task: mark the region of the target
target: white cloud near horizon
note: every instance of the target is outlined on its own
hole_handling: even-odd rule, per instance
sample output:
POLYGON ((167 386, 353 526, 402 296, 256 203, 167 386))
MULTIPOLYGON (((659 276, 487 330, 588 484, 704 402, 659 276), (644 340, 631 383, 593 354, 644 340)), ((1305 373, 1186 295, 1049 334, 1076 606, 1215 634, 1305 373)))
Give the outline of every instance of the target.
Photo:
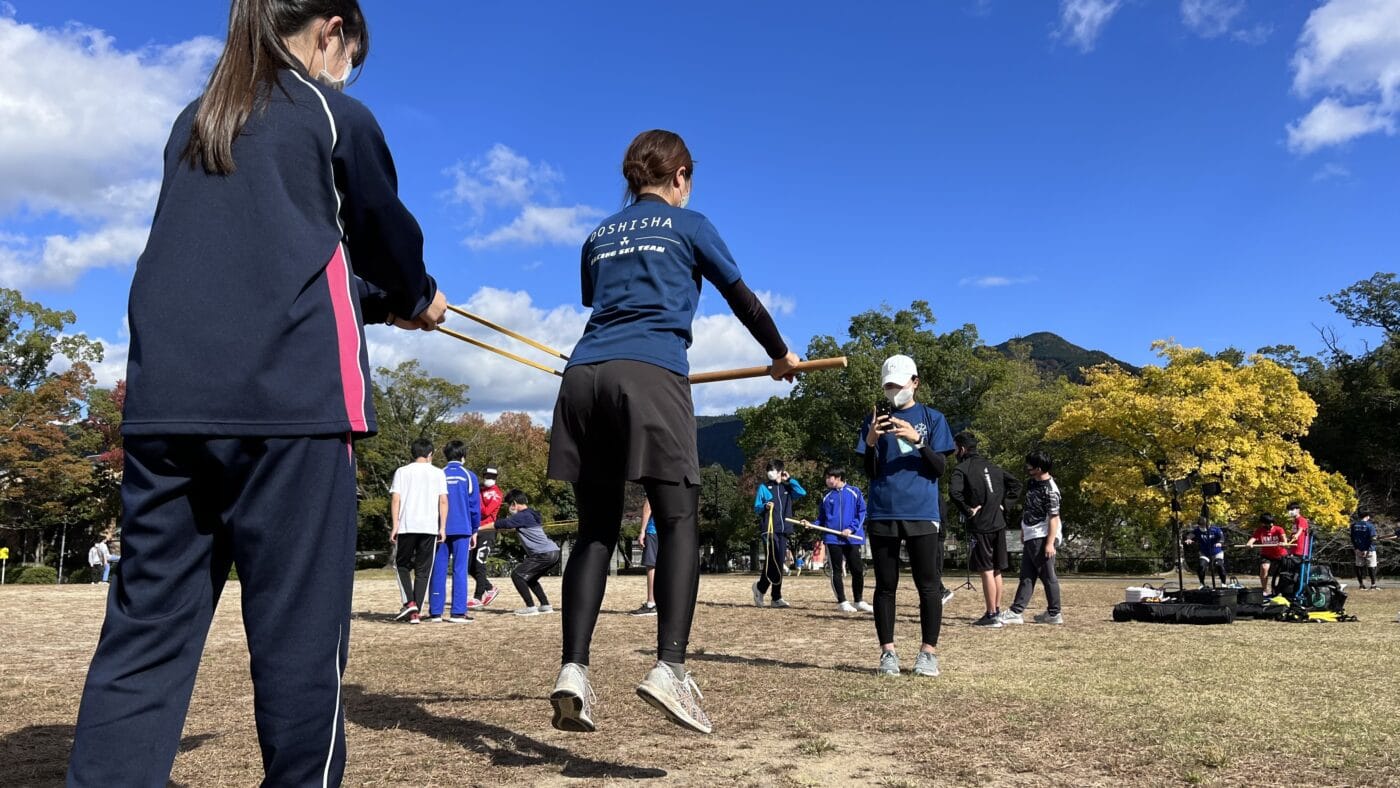
POLYGON ((172 45, 123 50, 103 31, 73 23, 59 29, 41 28, 18 21, 11 6, 0 12, 0 173, 0 277, 9 287, 70 285, 91 268, 131 265, 142 248, 158 190, 163 150, 174 116, 197 94, 222 43, 202 36, 172 45), (27 229, 33 221, 56 218, 74 231, 38 237, 27 229))
POLYGON ((468 247, 477 250, 509 245, 528 246, 578 244, 592 230, 594 221, 605 215, 603 210, 587 205, 558 205, 555 186, 563 181, 562 174, 546 162, 534 162, 505 145, 497 143, 483 155, 468 162, 459 162, 445 172, 454 183, 445 195, 450 203, 469 207, 471 225, 478 228, 490 216, 505 211, 516 214, 513 219, 490 230, 476 230, 463 241, 468 247))
POLYGON ((1092 51, 1098 38, 1109 21, 1122 7, 1122 0, 1061 0, 1059 12, 1059 23, 1054 34, 1056 38, 1067 41, 1084 53, 1092 51))
POLYGON ((1294 72, 1293 91, 1302 98, 1321 96, 1305 115, 1286 126, 1288 149, 1297 154, 1304 155, 1374 133, 1395 134, 1400 120, 1400 3, 1393 0, 1327 0, 1309 14, 1291 64, 1294 72))
POLYGON ((959 285, 985 288, 1002 287, 1033 283, 1038 280, 1036 276, 1029 276, 1011 277, 1000 275, 989 275, 977 277, 965 277, 959 280, 959 285))

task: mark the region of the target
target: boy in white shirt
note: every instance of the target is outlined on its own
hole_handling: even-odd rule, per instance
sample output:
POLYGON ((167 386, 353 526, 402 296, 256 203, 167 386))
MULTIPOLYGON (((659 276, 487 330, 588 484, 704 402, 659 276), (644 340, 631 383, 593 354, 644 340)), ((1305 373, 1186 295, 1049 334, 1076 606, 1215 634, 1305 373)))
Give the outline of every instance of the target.
POLYGON ((392 527, 390 541, 396 545, 396 567, 402 606, 395 620, 407 619, 410 624, 420 624, 420 612, 432 573, 432 567, 437 544, 444 541, 448 508, 447 480, 444 471, 432 465, 433 443, 425 438, 418 438, 410 446, 415 461, 396 470, 391 488, 391 509, 392 527))

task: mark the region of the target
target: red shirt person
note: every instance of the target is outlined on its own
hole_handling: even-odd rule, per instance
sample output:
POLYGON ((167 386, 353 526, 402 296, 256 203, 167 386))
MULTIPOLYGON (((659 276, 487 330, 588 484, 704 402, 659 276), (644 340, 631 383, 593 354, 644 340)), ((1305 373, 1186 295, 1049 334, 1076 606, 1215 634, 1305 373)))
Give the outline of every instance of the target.
POLYGON ((1285 557, 1288 553, 1286 545, 1287 535, 1283 528, 1276 524, 1272 515, 1263 513, 1259 518, 1259 522, 1247 543, 1246 548, 1261 544, 1259 573, 1261 588, 1268 588, 1271 567, 1273 563, 1285 557))
POLYGON ((1311 537, 1309 521, 1301 515, 1300 503, 1294 502, 1289 504, 1286 514, 1294 520, 1294 531, 1292 540, 1295 544, 1292 549, 1292 555, 1302 557, 1307 555, 1311 537))

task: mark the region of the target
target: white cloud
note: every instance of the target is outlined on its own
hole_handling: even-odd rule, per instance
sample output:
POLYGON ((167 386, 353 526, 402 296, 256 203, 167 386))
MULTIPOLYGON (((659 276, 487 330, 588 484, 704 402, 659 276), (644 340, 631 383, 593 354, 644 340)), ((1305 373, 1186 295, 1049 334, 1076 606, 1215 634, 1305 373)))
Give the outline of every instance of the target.
POLYGON ((446 172, 454 181, 446 196, 451 203, 470 207, 472 225, 478 225, 494 215, 515 214, 513 219, 493 229, 474 233, 465 239, 466 245, 476 250, 506 245, 568 245, 580 243, 593 228, 593 221, 605 215, 605 211, 585 205, 558 206, 554 186, 563 180, 561 173, 546 163, 536 163, 499 142, 484 155, 466 163, 459 163, 446 172))
POLYGON ((983 288, 1003 287, 1036 282, 1038 277, 1033 276, 1011 277, 999 275, 989 275, 977 277, 965 277, 959 280, 959 285, 983 288))
POLYGON ((1248 45, 1255 46, 1262 44, 1273 34, 1274 28, 1271 24, 1259 23, 1248 28, 1238 29, 1231 33, 1231 37, 1235 40, 1248 45))
POLYGON ((1235 19, 1245 10, 1245 0, 1182 0, 1180 10, 1183 23, 1196 34, 1204 38, 1213 38, 1221 36, 1229 32, 1235 19))
MULTIPOLYGON (((94 384, 103 388, 113 388, 120 381, 126 378, 127 364, 130 346, 129 327, 125 317, 119 332, 120 341, 112 341, 97 337, 88 337, 103 346, 103 361, 89 364, 94 376, 94 384)), ((71 362, 66 356, 58 355, 51 360, 48 368, 50 372, 57 373, 65 371, 71 367, 71 362)))
POLYGON ((1351 174, 1350 169, 1343 165, 1332 163, 1327 163, 1313 175, 1312 180, 1315 182, 1336 179, 1344 180, 1349 178, 1351 174))
POLYGON ((771 314, 781 316, 792 315, 796 310, 796 299, 790 296, 766 290, 759 290, 754 293, 760 301, 771 314))
POLYGON ((1060 0, 1059 25, 1055 32, 1055 37, 1068 41, 1085 53, 1093 50, 1096 41, 1106 24, 1122 6, 1121 0, 1060 0))
POLYGON ((1392 0, 1329 0, 1309 14, 1292 61, 1294 71, 1293 90, 1302 97, 1322 96, 1308 113, 1287 127, 1289 149, 1304 155, 1324 147, 1341 144, 1361 136, 1376 133, 1395 134, 1400 107, 1400 4, 1392 0))
POLYGON ((164 146, 174 117, 199 91, 208 67, 219 51, 220 43, 204 36, 172 45, 121 51, 103 31, 73 23, 61 29, 43 29, 16 21, 11 7, 0 15, 0 173, 0 222, 22 216, 24 221, 56 217, 82 228, 71 237, 30 238, 13 225, 0 246, 0 273, 11 286, 72 283, 90 266, 130 265, 143 242, 144 228, 154 205, 164 146))

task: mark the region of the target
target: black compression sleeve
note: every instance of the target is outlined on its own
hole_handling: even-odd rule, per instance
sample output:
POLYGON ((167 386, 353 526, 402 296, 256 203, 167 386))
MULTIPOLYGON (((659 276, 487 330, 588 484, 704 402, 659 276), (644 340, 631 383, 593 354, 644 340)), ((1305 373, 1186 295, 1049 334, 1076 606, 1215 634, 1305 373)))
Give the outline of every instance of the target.
POLYGON ((878 447, 871 447, 867 446, 863 455, 864 463, 864 469, 867 479, 873 479, 877 473, 878 467, 878 461, 876 455, 878 447))
POLYGON ((720 291, 733 313, 760 344, 772 359, 778 359, 787 355, 788 349, 769 313, 757 297, 740 278, 720 291))
POLYGON ((926 445, 921 448, 921 456, 929 465, 933 471, 935 476, 941 477, 946 469, 946 456, 926 445))

